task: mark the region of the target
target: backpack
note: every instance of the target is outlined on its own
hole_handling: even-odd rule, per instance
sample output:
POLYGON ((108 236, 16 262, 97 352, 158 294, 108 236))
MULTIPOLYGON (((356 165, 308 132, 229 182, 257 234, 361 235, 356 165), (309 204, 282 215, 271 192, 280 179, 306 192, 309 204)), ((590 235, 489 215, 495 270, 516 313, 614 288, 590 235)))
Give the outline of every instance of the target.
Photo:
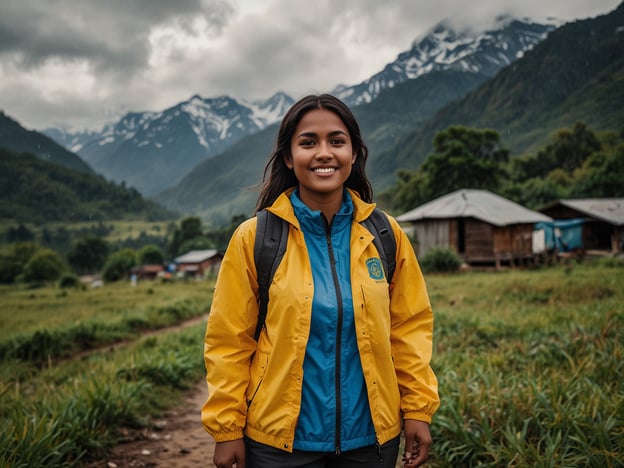
MULTIPOLYGON (((266 320, 268 301, 268 290, 275 272, 285 253, 288 235, 288 222, 266 210, 262 210, 257 213, 257 227, 254 248, 254 259, 258 275, 259 295, 259 311, 258 322, 254 336, 256 342, 266 320)), ((376 207, 371 215, 361 223, 374 235, 374 244, 378 251, 387 281, 390 283, 396 267, 396 240, 387 216, 376 207)))

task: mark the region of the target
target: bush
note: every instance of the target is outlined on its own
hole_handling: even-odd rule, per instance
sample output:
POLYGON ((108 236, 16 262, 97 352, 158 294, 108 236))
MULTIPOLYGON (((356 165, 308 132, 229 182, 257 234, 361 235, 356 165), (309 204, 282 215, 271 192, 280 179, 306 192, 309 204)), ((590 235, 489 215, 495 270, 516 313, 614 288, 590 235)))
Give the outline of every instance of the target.
POLYGON ((458 271, 462 263, 461 259, 452 248, 435 247, 427 251, 427 252, 420 260, 420 264, 423 271, 427 273, 436 272, 454 272, 458 271))
POLYGON ((62 289, 69 288, 80 288, 82 285, 78 276, 73 273, 69 272, 65 272, 60 276, 58 283, 58 287, 62 289))
POLYGON ((50 249, 42 248, 35 253, 25 265, 23 271, 23 280, 27 282, 48 281, 53 281, 58 279, 67 268, 60 256, 57 253, 50 249))
POLYGON ((122 249, 112 254, 107 260, 103 268, 102 275, 103 279, 110 282, 117 281, 126 278, 133 267, 137 265, 137 256, 136 252, 130 249, 122 249))
POLYGON ((151 264, 155 264, 159 265, 164 263, 165 257, 163 252, 157 245, 150 244, 141 248, 138 253, 138 261, 140 265, 151 264))

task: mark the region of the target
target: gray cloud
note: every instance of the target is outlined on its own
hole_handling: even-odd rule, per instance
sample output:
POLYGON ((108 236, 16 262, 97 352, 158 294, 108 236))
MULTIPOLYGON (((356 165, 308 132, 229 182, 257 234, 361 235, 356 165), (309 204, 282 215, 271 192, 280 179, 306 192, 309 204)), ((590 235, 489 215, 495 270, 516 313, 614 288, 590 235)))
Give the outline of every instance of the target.
POLYGON ((566 20, 603 14, 616 7, 620 0, 482 0, 468 6, 464 0, 394 0, 383 2, 376 0, 181 0, 5 0, 0 3, 0 109, 31 128, 65 124, 77 127, 93 127, 124 111, 159 110, 198 94, 208 97, 226 94, 247 99, 265 98, 282 89, 295 97, 308 92, 332 90, 339 83, 356 84, 380 70, 438 22, 448 18, 459 24, 483 27, 501 13, 541 18, 551 16, 566 20))

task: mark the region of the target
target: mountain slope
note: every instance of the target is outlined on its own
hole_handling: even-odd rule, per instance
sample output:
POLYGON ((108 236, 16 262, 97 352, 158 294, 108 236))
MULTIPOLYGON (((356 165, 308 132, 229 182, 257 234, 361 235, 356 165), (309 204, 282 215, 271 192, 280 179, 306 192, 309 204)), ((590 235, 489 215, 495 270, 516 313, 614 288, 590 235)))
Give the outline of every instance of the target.
POLYGON ((463 98, 446 106, 422 127, 413 130, 380 156, 373 170, 384 168, 393 172, 400 168, 415 169, 431 150, 431 142, 435 133, 453 124, 461 124, 474 127, 495 129, 500 133, 504 144, 515 154, 533 150, 543 144, 553 132, 562 127, 570 127, 577 121, 583 121, 595 130, 610 129, 619 130, 624 119, 624 3, 608 15, 567 24, 553 32, 541 43, 514 64, 503 69, 497 76, 463 98))
POLYGON ((395 61, 389 64, 381 71, 358 85, 349 87, 341 86, 335 89, 333 93, 352 106, 373 102, 385 90, 393 88, 399 84, 433 73, 443 71, 453 71, 477 74, 488 77, 494 76, 500 69, 518 59, 528 50, 545 38, 560 22, 550 19, 540 23, 526 19, 522 20, 506 16, 499 16, 493 28, 485 31, 477 31, 468 29, 458 30, 447 21, 443 21, 437 24, 420 39, 414 42, 411 49, 400 54, 395 61))
MULTIPOLYGON (((457 46, 459 34, 442 23, 414 46, 364 85, 353 87, 346 100, 355 100, 360 94, 362 104, 352 107, 360 123, 364 137, 370 151, 369 167, 374 167, 379 154, 391 147, 403 133, 421 125, 444 105, 463 96, 480 85, 502 66, 524 52, 542 38, 553 25, 538 25, 528 22, 517 22, 506 19, 502 24, 503 31, 469 35, 464 32, 462 47, 457 46), (367 90, 374 86, 378 88, 373 101, 369 103, 363 93, 372 96, 367 90), (420 71, 416 65, 418 59, 427 68, 420 71), (492 43, 493 38, 504 38, 505 43, 492 43), (436 60, 440 61, 439 66, 428 66, 436 60), (400 80, 395 70, 402 70, 400 80)), ((255 185, 260 181, 265 162, 271 150, 277 128, 267 128, 267 130, 243 139, 220 155, 198 165, 174 187, 154 198, 175 210, 198 214, 216 223, 229 222, 232 215, 251 212, 257 194, 243 188, 255 185)), ((376 189, 390 183, 395 172, 388 173, 383 167, 368 172, 376 189)))
POLYGON ((225 150, 233 143, 246 136, 255 133, 281 118, 286 109, 293 103, 292 98, 282 93, 277 93, 266 101, 244 102, 226 96, 206 99, 197 96, 161 112, 128 113, 114 125, 110 125, 87 141, 85 134, 64 134, 48 129, 49 134, 69 144, 100 173, 117 182, 123 181, 149 196, 176 184, 189 170, 200 162, 225 150))
POLYGON ((93 174, 92 168, 75 154, 69 151, 46 136, 38 132, 25 129, 16 121, 7 116, 2 112, 0 112, 0 147, 20 153, 30 153, 42 159, 66 168, 89 174, 93 174))
POLYGON ((175 218, 174 214, 153 202, 143 199, 136 190, 118 186, 96 175, 73 170, 38 158, 30 154, 20 154, 4 149, 0 149, 0 218, 32 222, 63 221, 107 220, 128 218, 158 220, 175 218))

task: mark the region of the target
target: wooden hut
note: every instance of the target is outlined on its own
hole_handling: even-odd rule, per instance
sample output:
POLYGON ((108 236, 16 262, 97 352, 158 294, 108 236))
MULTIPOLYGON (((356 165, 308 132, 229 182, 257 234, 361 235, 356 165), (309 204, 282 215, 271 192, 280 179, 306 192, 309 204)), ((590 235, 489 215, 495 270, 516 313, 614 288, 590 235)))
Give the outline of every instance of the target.
POLYGON ((177 271, 188 277, 193 277, 200 278, 210 273, 216 273, 220 265, 223 256, 217 250, 211 249, 207 250, 192 250, 183 255, 175 258, 175 262, 177 265, 177 271))
POLYGON ((558 220, 582 219, 582 246, 585 251, 593 250, 612 253, 622 252, 624 248, 624 198, 593 198, 591 199, 562 199, 539 210, 539 212, 558 220))
POLYGON ((413 224, 417 247, 417 253, 422 257, 431 247, 451 247, 468 264, 495 264, 498 268, 503 262, 512 265, 533 259, 533 228, 535 223, 552 220, 546 215, 528 209, 505 198, 485 190, 463 189, 448 194, 398 216, 397 221, 413 224))

